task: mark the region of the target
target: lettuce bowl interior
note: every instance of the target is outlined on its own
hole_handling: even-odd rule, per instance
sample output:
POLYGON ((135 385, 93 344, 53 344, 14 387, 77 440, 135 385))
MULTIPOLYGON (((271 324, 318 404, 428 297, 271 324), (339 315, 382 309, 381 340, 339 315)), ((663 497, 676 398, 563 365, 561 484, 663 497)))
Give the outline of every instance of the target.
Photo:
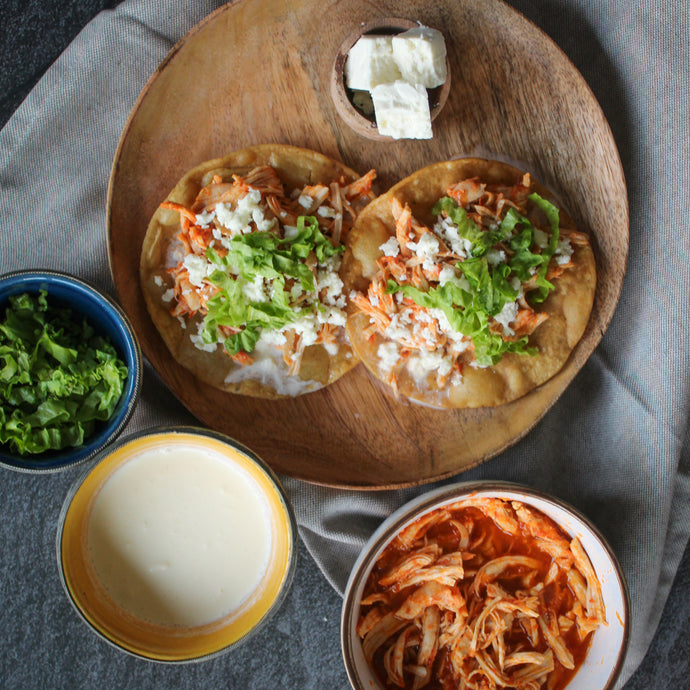
POLYGON ((32 473, 47 473, 57 471, 86 462, 118 436, 124 428, 134 410, 141 386, 142 368, 141 352, 133 330, 125 314, 113 300, 84 281, 68 274, 46 270, 42 271, 19 271, 0 276, 0 312, 3 318, 11 297, 26 293, 37 293, 45 289, 50 304, 71 308, 73 315, 85 317, 99 334, 108 336, 128 370, 121 397, 110 418, 106 421, 98 424, 95 433, 86 439, 82 445, 33 455, 21 455, 12 451, 7 445, 0 445, 0 465, 9 469, 32 473))

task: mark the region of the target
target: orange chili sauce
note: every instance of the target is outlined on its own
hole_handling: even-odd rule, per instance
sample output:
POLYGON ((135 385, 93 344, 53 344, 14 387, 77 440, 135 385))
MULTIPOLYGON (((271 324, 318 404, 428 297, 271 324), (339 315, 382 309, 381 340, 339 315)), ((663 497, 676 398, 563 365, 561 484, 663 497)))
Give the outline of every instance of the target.
MULTIPOLYGON (((465 570, 475 570, 488 561, 501 556, 513 555, 526 556, 539 561, 538 576, 531 582, 531 586, 543 581, 552 563, 551 556, 539 548, 535 538, 525 534, 511 535, 501 530, 493 520, 473 506, 450 512, 451 518, 460 522, 470 529, 470 547, 464 550, 480 556, 482 561, 471 560, 465 563, 465 570)), ((434 525, 408 549, 401 548, 395 540, 383 551, 370 574, 363 592, 363 598, 373 593, 390 589, 377 584, 379 579, 405 556, 429 542, 434 541, 441 547, 444 554, 458 551, 460 535, 450 521, 446 520, 434 525)), ((590 645, 592 633, 580 641, 576 626, 574 625, 561 635, 574 660, 574 670, 564 668, 554 654, 554 670, 547 676, 549 690, 562 690, 568 684, 583 662, 590 645)), ((559 616, 571 610, 576 598, 568 584, 565 572, 559 569, 557 578, 542 589, 543 604, 559 616)), ((423 687, 427 690, 449 690, 458 686, 450 673, 450 665, 443 662, 448 653, 440 649, 432 666, 432 679, 423 687), (447 672, 439 676, 438 670, 443 666, 447 672)), ((505 635, 506 649, 514 649, 519 645, 526 651, 545 652, 548 646, 540 636, 540 644, 536 649, 525 631, 514 625, 510 635, 505 635)), ((510 595, 524 588, 521 576, 525 574, 525 568, 512 568, 494 580, 510 595)), ((384 654, 390 645, 386 643, 380 647, 374 655, 373 668, 383 688, 400 688, 388 680, 383 661, 384 654)), ((399 590, 393 597, 387 611, 396 610, 419 585, 399 590)), ((456 584, 465 597, 474 578, 472 574, 456 584)), ((570 537, 548 517, 540 513, 569 543, 570 537)), ((405 688, 412 688, 413 676, 405 673, 405 688)), ((360 612, 363 617, 373 607, 362 607, 360 612)))

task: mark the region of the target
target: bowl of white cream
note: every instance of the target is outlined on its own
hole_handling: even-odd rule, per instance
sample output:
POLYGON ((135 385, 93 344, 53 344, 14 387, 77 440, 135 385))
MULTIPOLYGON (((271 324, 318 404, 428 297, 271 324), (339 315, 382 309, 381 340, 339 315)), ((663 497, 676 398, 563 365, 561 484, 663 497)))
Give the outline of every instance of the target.
POLYGON ((108 448, 74 484, 65 501, 58 524, 57 557, 63 587, 79 615, 97 635, 124 651, 160 663, 199 661, 226 652, 264 624, 282 603, 292 580, 296 559, 296 526, 291 507, 277 477, 257 455, 234 440, 211 431, 187 427, 148 430, 131 435, 108 448))

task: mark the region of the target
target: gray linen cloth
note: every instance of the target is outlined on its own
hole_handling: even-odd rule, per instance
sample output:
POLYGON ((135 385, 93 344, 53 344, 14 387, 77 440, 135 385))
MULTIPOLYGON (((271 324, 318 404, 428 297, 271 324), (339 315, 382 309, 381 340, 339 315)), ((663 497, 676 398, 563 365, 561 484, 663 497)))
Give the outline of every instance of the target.
MULTIPOLYGON (((619 306, 603 342, 557 404, 524 440, 498 457, 456 479, 498 478, 526 483, 569 501, 592 519, 610 541, 624 568, 632 599, 632 627, 629 653, 620 684, 630 676, 647 651, 690 531, 690 448, 687 435, 690 394, 690 234, 688 230, 688 28, 689 0, 676 3, 572 0, 510 2, 542 28, 562 47, 587 79, 609 120, 623 160, 630 198, 631 234, 629 265, 619 306)), ((37 267, 70 271, 114 293, 107 262, 104 215, 109 168, 128 113, 145 82, 176 41, 221 3, 166 0, 127 0, 114 10, 101 13, 84 29, 43 78, 0 133, 0 272, 37 267)), ((336 491, 285 478, 304 542, 334 588, 341 593, 351 566, 368 536, 388 513, 425 488, 380 493, 336 491)), ((155 425, 194 422, 187 412, 168 394, 152 369, 147 366, 142 399, 127 431, 155 425)), ((2 484, 7 495, 19 490, 19 481, 5 473, 2 484)))

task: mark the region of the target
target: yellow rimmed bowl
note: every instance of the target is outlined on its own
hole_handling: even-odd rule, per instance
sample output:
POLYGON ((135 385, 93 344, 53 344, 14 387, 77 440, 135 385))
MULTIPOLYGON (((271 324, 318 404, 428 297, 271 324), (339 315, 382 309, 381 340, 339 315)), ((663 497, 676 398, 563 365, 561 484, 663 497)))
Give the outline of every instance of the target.
MULTIPOLYGON (((94 633, 117 648, 134 656, 157 662, 181 663, 205 660, 227 652, 265 625, 285 599, 294 575, 297 548, 295 519, 286 495, 277 477, 267 465, 249 449, 221 434, 193 427, 148 429, 125 437, 99 455, 95 464, 75 482, 67 496, 60 514, 56 544, 59 572, 65 592, 79 615, 94 633), (194 601, 207 572, 188 572, 181 597, 189 599, 191 610, 178 620, 157 618, 123 597, 123 592, 112 588, 112 574, 104 575, 102 553, 109 553, 128 581, 145 582, 151 599, 170 597, 156 581, 156 572, 172 566, 159 563, 141 564, 130 550, 132 535, 148 528, 150 520, 144 517, 137 523, 137 509, 151 504, 145 489, 130 491, 120 510, 108 514, 107 529, 103 529, 101 505, 114 496, 114 487, 121 486, 124 474, 161 455, 182 453, 201 454, 225 464, 238 480, 234 485, 249 489, 260 505, 261 519, 266 521, 268 539, 260 545, 267 555, 262 569, 253 574, 248 590, 236 605, 209 620, 195 620, 194 601)), ((178 547, 179 539, 169 536, 185 528, 179 521, 187 495, 186 482, 182 492, 169 496, 169 508, 157 518, 171 527, 159 537, 178 547)), ((239 552, 230 554, 232 563, 240 565, 247 555, 239 552)), ((169 491, 159 487, 166 482, 153 479, 158 491, 169 491)), ((246 523, 234 526, 238 530, 249 529, 246 523)), ((194 476, 190 476, 188 486, 196 485, 194 476)))

